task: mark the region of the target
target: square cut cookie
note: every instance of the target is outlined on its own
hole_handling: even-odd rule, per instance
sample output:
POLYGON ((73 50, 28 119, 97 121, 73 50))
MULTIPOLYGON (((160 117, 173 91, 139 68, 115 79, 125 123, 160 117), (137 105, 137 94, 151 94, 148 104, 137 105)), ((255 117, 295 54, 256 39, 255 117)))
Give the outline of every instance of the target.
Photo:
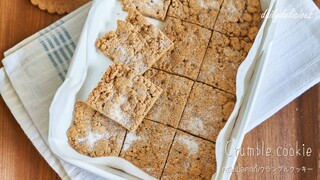
POLYGON ((124 65, 115 63, 109 67, 100 81, 97 86, 89 95, 87 102, 91 107, 123 126, 127 129, 131 131, 135 131, 160 95, 162 91, 159 87, 154 84, 147 79, 140 75, 136 75, 134 72, 124 65))
POLYGON ((211 29, 213 29, 214 25, 215 22, 222 3, 222 0, 172 0, 172 2, 169 8, 168 13, 167 15, 173 17, 192 23, 211 29))
POLYGON ((236 76, 238 68, 243 61, 246 57, 252 45, 252 43, 249 38, 235 37, 228 37, 218 32, 214 32, 210 43, 203 61, 198 80, 199 81, 206 83, 223 90, 231 93, 235 94, 236 90, 236 76))
POLYGON ((220 32, 229 36, 236 36, 249 37, 252 42, 255 38, 258 31, 258 27, 261 20, 261 16, 262 12, 260 4, 260 0, 224 0, 218 17, 215 25, 214 30, 220 32))
POLYGON ((177 128, 184 108, 193 84, 193 81, 186 78, 174 75, 161 71, 153 69, 149 69, 144 75, 145 77, 158 86, 163 89, 163 91, 159 99, 155 103, 145 118, 155 121, 172 126, 172 127, 177 128))
POLYGON ((210 180, 212 175, 216 170, 215 147, 213 143, 188 134, 181 131, 177 131, 173 144, 170 151, 164 171, 161 179, 165 180, 180 179, 205 179, 210 180))
POLYGON ((144 120, 137 130, 136 132, 128 132, 121 152, 120 157, 124 158, 138 167, 150 175, 159 178, 161 174, 164 167, 167 156, 175 133, 175 129, 165 125, 148 120, 144 120))
POLYGON ((161 59, 157 61, 153 67, 162 70, 175 74, 190 78, 195 80, 197 78, 202 61, 211 36, 211 31, 209 30, 193 24, 187 23, 177 19, 168 17, 165 22, 163 32, 175 43, 175 47, 172 51, 165 54, 161 59))
POLYGON ((178 128, 190 133, 211 141, 216 141, 217 136, 219 132, 225 124, 234 107, 235 100, 235 96, 213 88, 213 87, 200 83, 196 82, 191 92, 180 123, 178 128))
POLYGON ((121 63, 126 65, 137 73, 142 74, 148 69, 159 59, 168 51, 173 48, 173 44, 171 40, 164 35, 160 30, 148 22, 145 17, 135 10, 129 10, 129 13, 125 21, 118 20, 117 25, 117 29, 115 32, 113 31, 107 33, 97 41, 96 46, 108 57, 115 62, 121 63))
POLYGON ((126 11, 130 9, 136 9, 142 14, 146 16, 147 16, 158 19, 163 20, 165 19, 171 0, 121 0, 122 6, 123 4, 123 9, 126 11))
POLYGON ((122 126, 102 115, 83 102, 78 101, 75 106, 74 119, 72 124, 67 133, 68 139, 71 146, 77 151, 82 154, 92 156, 90 157, 109 156, 118 156, 125 137, 126 131, 122 126))

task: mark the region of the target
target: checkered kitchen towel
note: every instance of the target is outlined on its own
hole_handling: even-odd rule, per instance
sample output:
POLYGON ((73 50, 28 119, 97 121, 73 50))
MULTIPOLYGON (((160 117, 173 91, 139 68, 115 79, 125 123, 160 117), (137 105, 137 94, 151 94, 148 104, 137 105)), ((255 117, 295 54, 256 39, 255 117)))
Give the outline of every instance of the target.
MULTIPOLYGON (((78 168, 56 158, 49 148, 48 142, 49 108, 53 97, 56 91, 65 79, 70 61, 74 51, 91 4, 89 3, 70 14, 43 30, 28 38, 6 52, 3 62, 4 67, 0 71, 0 93, 14 116, 26 134, 40 153, 54 170, 64 179, 97 179, 97 177, 84 170, 78 168)), ((319 27, 320 21, 318 8, 313 4, 311 0, 306 1, 294 0, 285 0, 287 8, 294 8, 298 11, 306 11, 314 13, 312 19, 297 19, 288 21, 284 19, 277 28, 275 38, 273 41, 274 46, 271 60, 268 64, 266 70, 266 74, 263 78, 264 85, 259 93, 261 99, 255 106, 255 114, 254 119, 251 119, 248 131, 255 127, 305 91, 320 81, 320 58, 319 54, 320 44, 320 31, 319 27)))

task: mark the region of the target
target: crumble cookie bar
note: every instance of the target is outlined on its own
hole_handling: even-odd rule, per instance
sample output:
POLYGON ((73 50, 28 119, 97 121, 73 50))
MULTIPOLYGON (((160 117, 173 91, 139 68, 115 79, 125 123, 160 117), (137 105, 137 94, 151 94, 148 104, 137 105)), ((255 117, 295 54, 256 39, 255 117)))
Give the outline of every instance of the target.
POLYGON ((252 42, 255 38, 258 31, 258 27, 261 20, 261 16, 262 12, 260 4, 260 0, 224 0, 223 4, 216 23, 214 30, 230 36, 236 36, 249 37, 252 42))
POLYGON ((102 115, 83 102, 78 101, 75 106, 74 119, 73 123, 69 129, 67 133, 68 138, 69 142, 73 148, 81 154, 88 155, 92 157, 107 156, 118 156, 120 152, 125 136, 126 130, 118 124, 102 115))
POLYGON ((205 179, 210 180, 212 175, 216 170, 215 147, 213 143, 193 136, 188 134, 181 131, 177 131, 172 147, 170 151, 166 165, 161 179, 165 180, 180 179, 205 179))
POLYGON ((123 5, 123 9, 126 11, 130 9, 136 9, 142 14, 146 16, 147 16, 158 19, 163 20, 165 19, 171 0, 121 0, 121 2, 123 5))
POLYGON ((145 118, 152 120, 163 123, 163 124, 167 124, 175 128, 177 128, 184 108, 193 84, 193 81, 186 78, 174 75, 161 71, 153 69, 149 69, 144 75, 145 77, 158 86, 163 89, 163 91, 159 99, 155 103, 145 118))
POLYGON ((213 87, 200 83, 196 82, 192 90, 190 95, 179 125, 179 129, 181 129, 190 133, 211 141, 215 141, 219 132, 223 127, 233 109, 235 101, 235 96, 221 91, 213 88, 213 87))
POLYGON ((243 61, 246 57, 252 45, 252 41, 248 38, 234 37, 228 37, 218 32, 214 32, 209 46, 206 53, 205 57, 203 61, 198 80, 199 81, 209 84, 213 86, 231 93, 235 94, 236 90, 236 76, 238 68, 243 61))
POLYGON ((144 120, 137 130, 136 132, 129 132, 126 137, 120 156, 121 157, 129 161, 150 175, 159 178, 164 167, 165 163, 168 153, 170 147, 175 133, 175 129, 165 125, 147 120, 144 120))
POLYGON ((107 33, 97 41, 96 46, 108 57, 115 62, 121 63, 126 65, 137 73, 142 74, 148 69, 159 59, 168 51, 173 48, 173 44, 171 40, 164 35, 161 31, 148 22, 147 22, 146 18, 139 13, 135 10, 129 10, 129 13, 125 21, 118 20, 117 24, 117 28, 116 32, 111 31, 107 33))
POLYGON ((222 3, 222 0, 172 0, 172 2, 169 8, 168 15, 169 16, 173 17, 192 23, 211 29, 213 29, 214 25, 215 22, 222 3))
POLYGON ((165 22, 164 33, 175 43, 175 47, 172 51, 165 54, 161 59, 157 61, 153 67, 162 70, 190 78, 195 80, 197 78, 202 61, 211 36, 211 31, 209 30, 193 24, 187 23, 177 19, 168 17, 165 22))
POLYGON ((100 81, 98 85, 89 95, 87 102, 91 107, 123 126, 127 129, 131 131, 135 131, 151 108, 157 99, 159 98, 162 91, 159 87, 154 84, 147 79, 140 75, 136 75, 134 72, 124 65, 115 63, 109 67, 100 81))

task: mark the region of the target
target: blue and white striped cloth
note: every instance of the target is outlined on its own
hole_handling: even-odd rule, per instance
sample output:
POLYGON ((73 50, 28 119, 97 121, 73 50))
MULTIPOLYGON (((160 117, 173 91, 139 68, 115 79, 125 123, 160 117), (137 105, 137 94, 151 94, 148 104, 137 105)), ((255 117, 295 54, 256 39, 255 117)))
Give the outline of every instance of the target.
MULTIPOLYGON (((0 91, 1 95, 16 119, 26 134, 40 153, 46 160, 51 167, 57 172, 62 179, 98 179, 98 177, 84 170, 78 168, 58 159, 50 150, 48 144, 49 108, 53 97, 56 91, 65 79, 68 72, 69 64, 77 43, 89 10, 91 4, 89 3, 70 14, 48 27, 23 41, 14 47, 5 52, 5 58, 3 61, 4 68, 0 69, 0 91)), ((264 82, 258 94, 259 100, 255 105, 254 114, 254 118, 250 120, 249 126, 247 132, 255 127, 305 91, 316 84, 320 82, 320 58, 319 54, 320 44, 320 31, 319 27, 320 21, 320 13, 317 7, 311 1, 289 0, 285 0, 285 7, 310 12, 314 15, 312 19, 297 19, 291 20, 283 19, 277 28, 274 35, 271 57, 266 68, 266 74, 262 77, 264 82)), ((241 83, 236 86, 244 86, 241 83)))
POLYGON ((78 33, 76 37, 71 37, 70 33, 68 31, 64 26, 65 21, 62 19, 55 23, 48 29, 46 29, 42 32, 39 33, 41 37, 38 40, 47 54, 52 64, 56 69, 60 79, 64 81, 68 68, 69 62, 72 57, 74 51, 76 47, 75 41, 73 40, 78 38, 78 33), (61 65, 61 67, 58 66, 61 65))
POLYGON ((4 68, 0 69, 0 91, 3 98, 15 118, 34 145, 48 163, 58 174, 63 179, 99 179, 98 177, 84 170, 74 166, 59 159, 49 150, 48 142, 49 107, 56 91, 65 79, 71 59, 88 13, 91 3, 89 3, 61 19, 44 29, 23 41, 14 47, 5 52, 5 58, 3 61, 4 68))

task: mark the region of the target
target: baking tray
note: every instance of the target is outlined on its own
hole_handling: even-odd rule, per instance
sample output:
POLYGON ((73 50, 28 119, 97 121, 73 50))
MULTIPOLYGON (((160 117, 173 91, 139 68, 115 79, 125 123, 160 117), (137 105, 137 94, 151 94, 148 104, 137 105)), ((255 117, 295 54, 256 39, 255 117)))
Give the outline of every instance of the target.
MULTIPOLYGON (((49 136, 48 138, 50 147, 53 153, 63 160, 107 179, 155 179, 150 176, 129 162, 119 157, 100 157, 92 158, 81 154, 77 152, 69 145, 66 133, 73 120, 74 103, 78 100, 85 101, 91 90, 95 87, 107 68, 113 63, 95 48, 95 41, 107 32, 116 30, 116 21, 119 19, 125 19, 127 13, 122 11, 120 2, 117 0, 94 0, 72 59, 70 65, 65 81, 60 87, 55 95, 50 108, 49 136)), ((212 178, 221 179, 229 178, 231 174, 224 171, 224 167, 233 167, 236 161, 236 156, 230 157, 226 156, 225 149, 225 142, 233 140, 228 150, 239 147, 240 148, 246 131, 247 121, 251 114, 252 107, 250 106, 256 99, 256 92, 259 87, 260 77, 265 66, 265 62, 268 56, 268 47, 272 43, 266 40, 272 37, 269 29, 272 19, 265 19, 261 27, 253 46, 246 59, 239 68, 237 79, 237 101, 234 109, 225 127, 220 133, 216 143, 217 169, 215 176, 212 178)), ((262 6, 274 8, 275 1, 262 0, 262 6)), ((157 27, 162 27, 161 22, 153 19, 148 20, 157 27)))

